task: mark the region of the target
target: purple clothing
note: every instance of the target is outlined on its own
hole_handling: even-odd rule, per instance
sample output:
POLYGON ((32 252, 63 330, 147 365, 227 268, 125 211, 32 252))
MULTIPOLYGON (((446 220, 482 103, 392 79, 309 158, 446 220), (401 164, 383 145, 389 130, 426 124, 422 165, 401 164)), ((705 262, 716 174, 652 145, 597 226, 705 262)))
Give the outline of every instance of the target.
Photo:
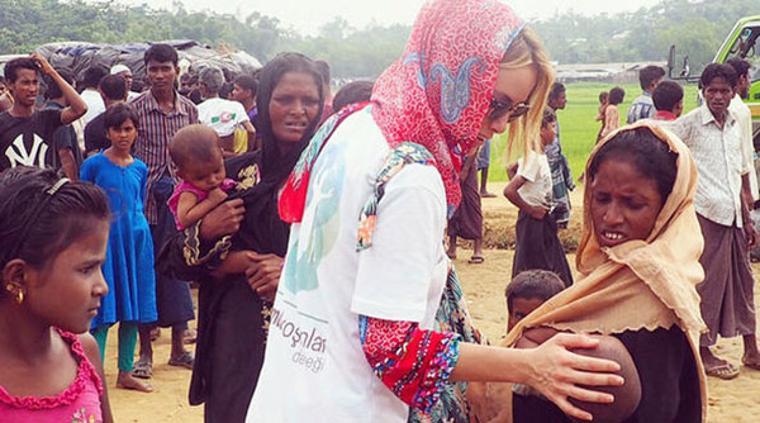
MULTIPOLYGON (((178 230, 183 231, 185 228, 180 221, 177 214, 177 209, 180 195, 185 192, 189 192, 193 194, 197 197, 197 202, 199 203, 203 201, 207 198, 209 193, 185 181, 183 181, 176 186, 172 195, 169 199, 167 203, 175 219, 176 225, 178 230)), ((224 192, 227 192, 236 186, 236 182, 229 178, 225 178, 219 186, 224 192)))

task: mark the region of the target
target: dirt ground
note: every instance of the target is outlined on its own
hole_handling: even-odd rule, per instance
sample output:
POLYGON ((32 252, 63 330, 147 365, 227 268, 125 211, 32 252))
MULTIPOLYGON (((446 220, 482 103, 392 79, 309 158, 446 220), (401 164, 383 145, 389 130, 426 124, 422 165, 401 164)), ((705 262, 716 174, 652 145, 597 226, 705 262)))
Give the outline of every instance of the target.
MULTIPOLYGON (((514 225, 517 211, 502 198, 484 199, 483 206, 486 219, 484 233, 488 248, 485 252, 486 262, 477 266, 466 263, 472 252, 463 245, 459 250, 456 266, 461 278, 471 313, 482 331, 492 340, 498 340, 505 333, 506 319, 506 306, 504 298, 504 289, 511 273, 513 251, 504 248, 514 244, 514 225)), ((202 407, 190 407, 187 402, 187 389, 189 385, 190 371, 166 365, 169 355, 169 331, 165 329, 155 345, 155 362, 153 384, 156 392, 144 394, 114 388, 116 373, 116 331, 112 329, 106 356, 106 376, 114 415, 117 422, 202 422, 202 407)), ((725 381, 709 378, 709 422, 755 422, 760 414, 760 372, 742 368, 740 377, 732 381, 725 381)), ((569 228, 560 235, 568 251, 574 251, 581 228, 580 217, 581 193, 578 189, 573 195, 573 217, 569 228)), ((717 349, 718 353, 739 366, 742 350, 740 339, 720 340, 717 349)), ((760 265, 754 264, 753 269, 756 279, 760 281, 760 265)), ((489 186, 494 193, 500 193, 502 186, 495 184, 489 186)), ((756 303, 760 305, 760 286, 756 286, 756 303)), ((568 259, 573 268, 574 254, 569 254, 568 259)))

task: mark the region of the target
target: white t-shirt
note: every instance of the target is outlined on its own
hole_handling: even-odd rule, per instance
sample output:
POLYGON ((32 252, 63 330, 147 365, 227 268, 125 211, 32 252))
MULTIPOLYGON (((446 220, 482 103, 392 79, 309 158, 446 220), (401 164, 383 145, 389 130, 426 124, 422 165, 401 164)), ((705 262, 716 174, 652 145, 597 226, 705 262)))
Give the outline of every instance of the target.
POLYGON ((433 166, 409 164, 387 183, 384 197, 379 204, 372 247, 361 252, 356 251, 359 216, 372 191, 372 184, 390 149, 367 107, 346 119, 337 129, 317 160, 310 176, 307 203, 302 223, 292 225, 287 257, 273 308, 264 364, 248 413, 247 422, 407 422, 409 408, 381 383, 365 359, 359 337, 359 314, 390 320, 419 322, 422 329, 432 329, 447 274, 448 261, 443 248, 446 214, 445 190, 440 175, 433 166))
POLYGON ((758 190, 758 184, 757 175, 755 171, 754 162, 753 128, 752 119, 752 113, 749 107, 743 101, 737 93, 732 100, 729 106, 729 111, 733 113, 736 119, 740 129, 742 138, 742 154, 747 163, 750 163, 749 183, 753 201, 757 201, 760 197, 758 190))
POLYGON ((546 154, 529 151, 525 158, 519 161, 517 175, 522 177, 527 181, 517 190, 520 197, 531 206, 542 206, 551 207, 552 199, 552 178, 551 171, 546 154))
POLYGON ((245 122, 250 120, 242 104, 238 102, 224 99, 216 97, 206 100, 197 106, 199 118, 201 123, 211 128, 221 137, 225 137, 232 134, 237 126, 245 122))
POLYGON ((80 96, 87 106, 87 111, 82 118, 85 126, 94 118, 106 110, 105 105, 99 92, 95 89, 85 89, 80 95, 80 96))

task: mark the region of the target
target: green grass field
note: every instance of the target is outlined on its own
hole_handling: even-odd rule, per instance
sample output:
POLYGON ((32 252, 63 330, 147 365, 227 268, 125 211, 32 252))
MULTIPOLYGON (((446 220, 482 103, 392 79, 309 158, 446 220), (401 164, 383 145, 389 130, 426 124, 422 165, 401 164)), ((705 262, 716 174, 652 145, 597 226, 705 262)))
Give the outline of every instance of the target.
MULTIPOLYGON (((615 84, 587 83, 566 84, 567 90, 567 105, 565 109, 558 112, 562 149, 569 161, 575 179, 580 175, 594 143, 601 124, 595 120, 598 110, 598 95, 601 91, 613 88, 615 84)), ((489 171, 489 181, 506 181, 506 154, 507 135, 502 135, 495 140, 492 147, 491 163, 489 171)), ((626 116, 631 102, 641 93, 641 89, 636 85, 622 85, 626 93, 624 104, 620 105, 621 124, 625 124, 626 116)), ((685 87, 685 113, 696 107, 697 85, 689 85, 685 87)), ((513 156, 520 152, 518 148, 513 148, 513 156)))

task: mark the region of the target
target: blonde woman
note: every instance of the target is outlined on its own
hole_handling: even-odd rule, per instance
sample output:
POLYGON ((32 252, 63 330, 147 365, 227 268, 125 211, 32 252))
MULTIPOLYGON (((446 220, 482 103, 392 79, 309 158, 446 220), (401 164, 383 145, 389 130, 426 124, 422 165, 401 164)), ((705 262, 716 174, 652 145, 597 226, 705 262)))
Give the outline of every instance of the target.
POLYGON ((568 348, 594 348, 595 342, 583 336, 561 335, 535 350, 521 351, 495 348, 462 342, 456 333, 438 329, 435 319, 450 267, 442 244, 447 217, 461 201, 459 174, 462 158, 486 140, 508 128, 517 139, 536 140, 543 107, 552 78, 549 62, 534 33, 501 2, 493 0, 435 0, 424 5, 403 56, 376 81, 371 104, 348 107, 328 120, 311 140, 280 196, 280 218, 292 224, 288 253, 275 300, 263 369, 248 412, 248 421, 406 422, 411 410, 429 414, 448 385, 454 381, 488 380, 521 382, 535 387, 569 414, 585 420, 592 416, 569 403, 568 397, 595 402, 612 402, 611 396, 593 390, 593 386, 623 383, 622 379, 609 373, 618 370, 617 363, 575 355, 568 348))

